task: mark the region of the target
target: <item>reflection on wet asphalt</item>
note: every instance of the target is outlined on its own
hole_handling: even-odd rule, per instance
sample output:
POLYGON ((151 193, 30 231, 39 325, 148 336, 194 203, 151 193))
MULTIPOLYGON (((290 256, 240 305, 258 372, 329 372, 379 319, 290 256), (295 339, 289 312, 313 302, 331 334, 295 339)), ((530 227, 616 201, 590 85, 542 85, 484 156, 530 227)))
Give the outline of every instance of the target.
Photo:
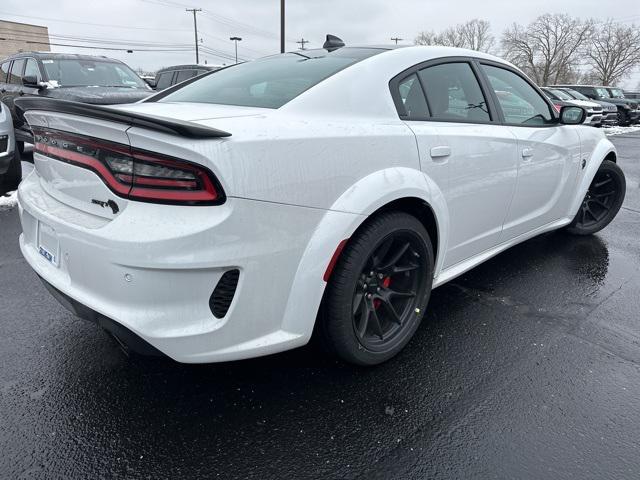
POLYGON ((601 235, 578 238, 551 232, 511 249, 434 292, 426 319, 409 347, 393 361, 374 369, 357 369, 327 360, 310 347, 263 359, 214 365, 188 366, 165 360, 126 359, 111 340, 90 324, 74 319, 50 297, 20 256, 16 241, 19 230, 16 210, 0 212, 0 478, 364 478, 637 478, 640 465, 640 190, 640 135, 615 137, 630 190, 618 219, 601 235))

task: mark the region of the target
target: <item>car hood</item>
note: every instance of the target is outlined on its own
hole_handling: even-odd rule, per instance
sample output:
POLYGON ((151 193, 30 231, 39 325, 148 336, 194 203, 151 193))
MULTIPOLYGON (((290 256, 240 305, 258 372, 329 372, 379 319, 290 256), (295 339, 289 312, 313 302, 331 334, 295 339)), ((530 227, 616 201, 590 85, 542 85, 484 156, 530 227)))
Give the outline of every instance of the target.
POLYGON ((567 100, 567 102, 581 107, 587 108, 591 108, 600 106, 597 102, 593 101, 582 100, 576 99, 572 99, 571 101, 567 100))
POLYGON ((154 93, 153 91, 144 89, 135 89, 123 87, 62 87, 44 90, 41 95, 51 98, 68 100, 85 103, 107 105, 132 103, 143 99, 154 93))

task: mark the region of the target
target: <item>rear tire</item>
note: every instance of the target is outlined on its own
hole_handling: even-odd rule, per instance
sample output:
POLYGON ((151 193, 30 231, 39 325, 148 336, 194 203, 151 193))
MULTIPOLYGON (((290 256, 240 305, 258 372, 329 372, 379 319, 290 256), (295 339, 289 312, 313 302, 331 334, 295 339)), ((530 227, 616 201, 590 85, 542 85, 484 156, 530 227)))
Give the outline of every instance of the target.
POLYGON ((364 366, 376 365, 392 358, 408 343, 417 329, 426 309, 432 287, 434 255, 430 238, 424 226, 414 217, 403 212, 387 212, 373 218, 353 236, 342 253, 329 281, 318 320, 319 324, 316 331, 325 349, 346 362, 364 366))
POLYGON ((565 229, 568 233, 576 235, 590 235, 603 229, 615 218, 624 201, 626 190, 626 182, 624 174, 617 164, 608 160, 604 160, 593 179, 580 208, 571 224, 565 229))

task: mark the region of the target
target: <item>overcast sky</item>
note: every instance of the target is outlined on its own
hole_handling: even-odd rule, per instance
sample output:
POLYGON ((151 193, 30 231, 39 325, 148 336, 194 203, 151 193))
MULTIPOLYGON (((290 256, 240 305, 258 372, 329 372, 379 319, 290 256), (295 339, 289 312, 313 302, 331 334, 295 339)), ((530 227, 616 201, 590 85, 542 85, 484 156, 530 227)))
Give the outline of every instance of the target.
MULTIPOLYGON (((133 67, 154 70, 164 66, 194 62, 193 15, 185 11, 185 6, 204 9, 198 16, 199 36, 205 51, 201 53, 201 63, 217 64, 230 63, 229 58, 216 57, 213 51, 233 56, 233 43, 227 39, 232 35, 244 38, 239 45, 239 57, 251 59, 279 51, 279 0, 111 0, 107 1, 73 0, 1 0, 0 5, 0 19, 48 26, 52 43, 78 43, 60 37, 66 36, 96 39, 124 44, 109 44, 114 47, 130 46, 134 53, 94 49, 77 49, 61 46, 51 47, 56 51, 69 51, 105 55, 123 60, 133 67), (190 50, 173 52, 145 51, 141 49, 190 50)), ((311 42, 306 48, 321 47, 325 33, 335 33, 349 44, 389 43, 391 37, 399 37, 409 44, 421 30, 440 29, 475 18, 490 20, 496 38, 511 22, 527 23, 543 13, 563 13, 602 20, 613 18, 627 24, 640 24, 640 0, 509 0, 287 0, 287 50, 300 47, 295 42, 303 37, 311 42)), ((640 81, 640 72, 636 72, 625 86, 635 88, 640 81)))

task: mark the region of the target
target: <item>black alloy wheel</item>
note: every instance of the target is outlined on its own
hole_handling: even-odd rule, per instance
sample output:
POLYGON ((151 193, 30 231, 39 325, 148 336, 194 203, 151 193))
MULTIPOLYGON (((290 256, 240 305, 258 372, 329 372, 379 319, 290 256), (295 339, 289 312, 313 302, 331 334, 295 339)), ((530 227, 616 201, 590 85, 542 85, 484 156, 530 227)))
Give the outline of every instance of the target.
POLYGON ((592 181, 574 220, 567 229, 569 233, 585 235, 594 233, 601 230, 611 222, 618 212, 624 200, 626 189, 626 182, 622 170, 613 162, 605 160, 596 173, 592 181))
POLYGON ((432 286, 434 255, 430 237, 422 223, 408 213, 392 211, 379 214, 365 223, 349 241, 342 253, 328 283, 316 328, 316 335, 326 350, 345 361, 360 365, 373 365, 381 363, 396 355, 408 342, 416 331, 425 312, 432 286))
POLYGON ((396 231, 380 241, 379 245, 370 256, 357 282, 353 297, 353 328, 360 343, 370 351, 386 351, 398 341, 404 328, 419 311, 417 295, 425 282, 424 273, 427 261, 427 254, 419 236, 409 231, 396 231))

